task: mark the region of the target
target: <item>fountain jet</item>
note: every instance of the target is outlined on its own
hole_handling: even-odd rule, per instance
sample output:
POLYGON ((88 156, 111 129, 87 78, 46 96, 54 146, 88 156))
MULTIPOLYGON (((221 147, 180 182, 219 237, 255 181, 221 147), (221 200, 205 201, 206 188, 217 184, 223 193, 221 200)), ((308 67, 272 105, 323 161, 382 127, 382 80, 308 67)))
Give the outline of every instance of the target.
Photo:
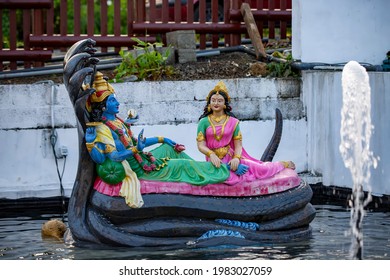
POLYGON ((353 188, 351 202, 351 218, 350 222, 352 237, 352 243, 350 253, 352 259, 362 259, 363 242, 362 223, 365 212, 364 208, 371 201, 371 188, 369 184, 371 167, 377 168, 377 160, 370 149, 370 140, 373 129, 371 122, 371 91, 369 83, 369 77, 364 67, 355 61, 351 61, 343 67, 342 77, 343 103, 341 113, 341 138, 340 151, 344 161, 345 166, 350 170, 353 182, 353 188), (369 193, 365 199, 364 188, 369 193))

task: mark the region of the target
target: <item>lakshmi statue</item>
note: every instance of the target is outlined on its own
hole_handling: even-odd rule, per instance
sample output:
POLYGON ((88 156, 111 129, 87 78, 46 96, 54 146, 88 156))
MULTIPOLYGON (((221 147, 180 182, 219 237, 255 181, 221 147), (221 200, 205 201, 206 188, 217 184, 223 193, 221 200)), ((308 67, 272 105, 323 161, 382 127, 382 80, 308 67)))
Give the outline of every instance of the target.
POLYGON ((230 97, 225 84, 221 80, 209 93, 206 99, 207 103, 204 109, 204 113, 200 117, 197 132, 197 144, 199 151, 206 156, 206 160, 211 162, 215 167, 219 167, 223 164, 228 164, 231 173, 229 177, 224 183, 232 185, 241 182, 248 182, 271 177, 283 170, 287 168, 295 169, 295 165, 292 161, 270 162, 263 162, 254 158, 247 153, 242 144, 242 134, 240 128, 239 121, 232 112, 232 108, 230 105, 230 97))

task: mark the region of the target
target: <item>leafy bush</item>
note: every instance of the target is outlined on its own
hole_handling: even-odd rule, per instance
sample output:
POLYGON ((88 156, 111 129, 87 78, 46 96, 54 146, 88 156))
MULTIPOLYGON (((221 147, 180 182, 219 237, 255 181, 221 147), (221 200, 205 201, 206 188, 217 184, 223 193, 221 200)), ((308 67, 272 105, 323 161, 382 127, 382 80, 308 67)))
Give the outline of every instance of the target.
POLYGON ((293 69, 292 69, 291 65, 293 60, 291 54, 287 55, 289 56, 284 57, 278 56, 278 58, 282 58, 286 60, 286 62, 278 62, 272 61, 271 63, 267 64, 268 76, 273 77, 284 77, 282 78, 291 77, 297 77, 299 76, 299 72, 293 69))
POLYGON ((164 75, 169 76, 173 74, 174 70, 172 66, 166 65, 166 61, 170 55, 170 51, 168 48, 164 53, 160 53, 157 49, 162 47, 162 43, 150 43, 144 42, 136 38, 131 38, 138 43, 134 48, 134 51, 126 51, 121 50, 119 54, 122 58, 122 62, 114 71, 115 75, 114 82, 118 82, 123 81, 123 78, 134 75, 140 80, 160 80, 164 75))

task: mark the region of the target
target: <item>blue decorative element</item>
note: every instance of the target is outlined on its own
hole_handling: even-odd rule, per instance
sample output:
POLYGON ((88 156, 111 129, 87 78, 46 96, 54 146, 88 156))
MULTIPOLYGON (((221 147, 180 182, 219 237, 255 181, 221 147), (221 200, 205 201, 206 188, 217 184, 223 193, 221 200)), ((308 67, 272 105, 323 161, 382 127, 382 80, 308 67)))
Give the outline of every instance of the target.
POLYGON ((251 231, 255 231, 259 229, 260 225, 258 223, 250 222, 243 222, 235 220, 221 219, 216 219, 215 221, 221 224, 237 227, 238 227, 251 230, 251 231))
POLYGON ((205 233, 200 237, 196 240, 208 239, 216 237, 226 237, 224 236, 240 238, 245 239, 245 237, 240 233, 236 231, 228 230, 220 229, 222 230, 210 230, 205 233))

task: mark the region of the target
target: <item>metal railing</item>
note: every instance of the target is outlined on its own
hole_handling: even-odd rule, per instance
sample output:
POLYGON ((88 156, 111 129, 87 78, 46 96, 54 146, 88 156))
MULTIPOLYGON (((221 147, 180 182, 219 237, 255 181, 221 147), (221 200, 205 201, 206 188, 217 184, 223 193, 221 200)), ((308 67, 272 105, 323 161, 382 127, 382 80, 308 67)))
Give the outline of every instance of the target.
POLYGON ((200 49, 211 47, 240 45, 242 39, 248 36, 240 10, 241 3, 246 3, 250 5, 259 31, 262 38, 274 39, 278 38, 283 39, 287 38, 287 30, 291 23, 291 0, 197 0, 193 1, 173 0, 112 0, 108 1, 80 0, 69 1, 65 0, 0 0, 0 67, 0 71, 14 70, 20 67, 28 68, 44 66, 46 62, 50 61, 56 52, 63 52, 75 42, 88 37, 96 40, 98 46, 103 53, 112 48, 117 53, 122 48, 132 49, 136 42, 130 37, 136 37, 143 41, 152 42, 159 41, 166 44, 166 32, 178 30, 195 30, 200 49))

